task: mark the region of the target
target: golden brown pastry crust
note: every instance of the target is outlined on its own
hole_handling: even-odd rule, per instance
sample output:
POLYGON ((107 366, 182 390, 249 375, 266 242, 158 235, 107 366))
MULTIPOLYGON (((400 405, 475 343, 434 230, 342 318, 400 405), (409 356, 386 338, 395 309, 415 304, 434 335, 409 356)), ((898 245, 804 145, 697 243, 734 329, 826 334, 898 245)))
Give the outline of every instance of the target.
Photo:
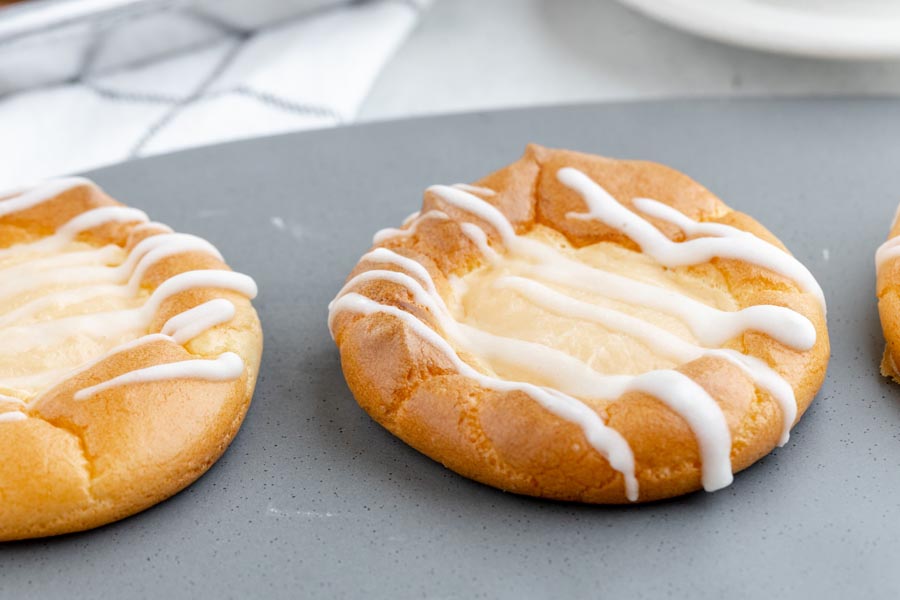
MULTIPOLYGON (((203 343, 188 342, 185 347, 170 341, 156 341, 113 355, 49 390, 28 411, 25 421, 0 422, 0 541, 61 534, 92 528, 132 515, 180 491, 204 473, 222 454, 235 435, 250 404, 260 361, 263 337, 257 316, 247 297, 222 289, 200 288, 173 295, 161 304, 148 332, 158 332, 168 318, 213 298, 226 298, 236 306, 235 318, 203 334, 203 343), (130 384, 111 388, 85 400, 72 400, 76 391, 135 369, 193 358, 212 358, 227 350, 238 354, 246 364, 240 379, 222 382, 186 379, 130 384)), ((95 188, 84 184, 35 207, 0 218, 0 248, 50 235, 67 220, 92 208, 119 204, 95 188)), ((205 253, 191 252, 166 257, 152 265, 141 282, 149 291, 176 274, 197 269, 229 269, 225 263, 205 253)), ((165 231, 146 226, 136 229, 134 223, 104 225, 80 234, 79 240, 96 245, 111 243, 130 248, 144 237, 165 231)), ((0 402, 0 412, 15 408, 0 402)))
MULTIPOLYGON (((880 367, 882 376, 891 377, 895 382, 900 382, 900 325, 900 257, 887 258, 877 269, 876 286, 879 314, 886 343, 880 367)), ((888 237, 888 241, 900 235, 900 221, 896 217, 888 237)))
MULTIPOLYGON (((386 313, 364 314, 343 311, 336 314, 333 330, 346 380, 357 401, 377 422, 418 450, 463 475, 504 490, 541 497, 597 503, 626 503, 624 479, 586 440, 579 426, 551 414, 523 392, 505 393, 487 389, 458 373, 447 357, 420 338, 402 321, 386 313)), ((562 166, 580 169, 627 207, 635 197, 652 198, 677 209, 694 220, 723 223, 749 232, 783 249, 783 245, 755 219, 731 209, 689 177, 662 165, 639 161, 622 161, 531 145, 519 161, 474 183, 497 192, 484 200, 498 208, 522 235, 538 223, 561 232, 576 247, 608 240, 639 251, 630 239, 600 223, 565 218, 569 211, 584 211, 584 200, 553 176, 562 166)), ((746 262, 718 258, 691 269, 721 273, 741 308, 764 303, 788 307, 807 317, 815 326, 818 340, 808 351, 795 351, 761 333, 748 330, 727 346, 760 358, 778 371, 793 387, 801 416, 823 382, 830 351, 824 313, 816 299, 784 276, 746 262)), ((697 441, 685 420, 654 397, 640 393, 629 393, 598 410, 608 425, 622 434, 634 451, 641 502, 671 497, 699 489, 702 481, 697 441)), ((698 383, 721 405, 732 436, 731 463, 737 473, 775 448, 782 425, 781 409, 767 392, 759 390, 737 367, 721 359, 704 357, 677 368, 698 383)), ((448 295, 448 275, 460 276, 483 264, 479 249, 462 233, 456 220, 420 220, 415 235, 386 239, 380 244, 425 265, 441 295, 448 295)), ((440 333, 440 329, 424 307, 417 305, 405 287, 383 280, 361 283, 352 290, 378 302, 406 309, 440 333)), ((436 194, 426 191, 421 212, 437 208, 456 218, 480 224, 492 239, 499 241, 489 224, 442 201, 436 194)), ((396 266, 365 260, 349 276, 373 269, 398 270, 396 266)), ((649 219, 671 239, 681 241, 684 235, 674 226, 649 219)))

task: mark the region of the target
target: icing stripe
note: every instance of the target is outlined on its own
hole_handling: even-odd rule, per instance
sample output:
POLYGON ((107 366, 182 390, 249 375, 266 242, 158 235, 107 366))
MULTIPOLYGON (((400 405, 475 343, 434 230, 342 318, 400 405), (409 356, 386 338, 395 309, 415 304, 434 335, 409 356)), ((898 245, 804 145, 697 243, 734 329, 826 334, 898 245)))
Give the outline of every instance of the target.
POLYGON ((49 240, 55 238, 65 241, 69 241, 79 234, 110 223, 148 222, 149 218, 144 212, 136 208, 121 206, 107 206, 92 209, 78 215, 59 228, 54 236, 45 239, 49 240))
POLYGON ((161 333, 172 337, 177 344, 185 344, 206 331, 216 326, 230 321, 236 315, 236 308, 230 301, 220 298, 211 300, 177 315, 168 320, 162 328, 161 333))
POLYGON ((373 237, 373 244, 379 244, 388 239, 395 238, 405 238, 414 235, 417 231, 418 225, 426 219, 448 220, 451 218, 445 213, 438 210, 432 210, 420 215, 413 213, 416 216, 410 221, 404 222, 404 225, 411 223, 406 229, 391 228, 387 228, 377 231, 373 237))
POLYGON ((743 237, 756 238, 752 233, 719 223, 694 221, 676 209, 658 201, 646 198, 635 198, 632 203, 636 209, 647 215, 667 222, 677 226, 685 234, 689 236, 743 237))
POLYGON ((406 217, 402 220, 402 225, 405 226, 409 224, 420 216, 420 211, 415 211, 406 217))
POLYGON ((250 299, 256 298, 257 292, 257 287, 253 279, 244 274, 230 271, 218 270, 197 270, 180 273, 161 283, 151 295, 143 309, 150 315, 155 314, 163 301, 176 294, 193 289, 202 288, 214 288, 230 290, 238 293, 250 299))
POLYGON ((75 187, 84 185, 94 187, 93 183, 86 179, 79 177, 69 177, 50 180, 26 190, 18 192, 18 194, 4 199, 0 203, 0 217, 30 209, 51 199, 75 187))
POLYGON ((135 225, 131 232, 135 233, 147 230, 165 233, 174 233, 173 229, 167 225, 156 221, 152 221, 150 222, 142 223, 135 225))
POLYGON ((670 267, 694 265, 707 262, 714 258, 728 258, 740 260, 777 272, 797 283, 803 289, 816 297, 824 312, 825 308, 824 293, 815 279, 804 265, 782 250, 752 235, 731 235, 726 239, 715 237, 701 237, 678 243, 672 241, 651 224, 621 204, 588 176, 574 168, 562 168, 557 175, 559 181, 580 194, 587 205, 588 210, 584 213, 569 213, 567 217, 582 220, 597 220, 624 233, 641 247, 642 251, 663 265, 670 267))
POLYGON ((27 252, 38 252, 51 253, 59 250, 72 241, 80 234, 92 229, 108 223, 140 223, 148 221, 148 217, 144 212, 134 208, 121 206, 107 206, 90 210, 78 215, 59 228, 53 235, 42 238, 34 242, 16 245, 2 250, 2 255, 8 255, 27 252))
POLYGON ((25 407, 25 402, 19 398, 2 394, 0 394, 0 402, 4 402, 17 404, 25 407))
POLYGON ((878 247, 875 256, 876 271, 881 269, 885 262, 900 256, 900 236, 891 238, 878 247))
POLYGON ((224 260, 218 250, 209 242, 199 237, 188 234, 171 233, 151 236, 143 240, 134 247, 126 260, 118 269, 120 274, 131 273, 131 286, 139 285, 147 270, 161 260, 173 256, 190 252, 200 252, 214 257, 220 260, 224 260))
POLYGON ((244 370, 244 363, 238 355, 232 352, 225 352, 213 360, 195 359, 155 365, 148 367, 131 371, 99 384, 80 390, 75 394, 74 399, 80 401, 88 399, 111 388, 140 383, 145 383, 181 379, 198 379, 210 381, 229 381, 237 379, 241 376, 244 370))
POLYGON ((479 194, 487 197, 491 197, 496 195, 495 191, 488 188, 477 186, 472 185, 464 183, 455 183, 452 187, 474 194, 479 194))
POLYGON ((500 256, 490 245, 487 236, 484 231, 473 223, 464 222, 459 224, 462 233, 477 247, 484 258, 493 263, 499 260, 500 256))

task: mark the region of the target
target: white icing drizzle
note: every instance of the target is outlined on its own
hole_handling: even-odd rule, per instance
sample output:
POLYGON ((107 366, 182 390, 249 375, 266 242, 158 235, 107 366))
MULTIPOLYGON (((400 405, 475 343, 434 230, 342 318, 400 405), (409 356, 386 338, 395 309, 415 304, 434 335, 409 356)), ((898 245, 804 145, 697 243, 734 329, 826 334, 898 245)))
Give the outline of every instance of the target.
POLYGON ((9 422, 14 422, 23 421, 27 419, 27 415, 19 411, 9 411, 7 412, 0 413, 0 423, 9 422))
MULTIPOLYGON (((880 271, 882 266, 888 261, 900 256, 900 235, 896 235, 880 245, 875 253, 875 272, 880 271)), ((900 220, 900 203, 894 211, 894 219, 891 223, 891 229, 897 226, 897 221, 900 220)))
POLYGON ((143 308, 150 315, 154 314, 165 300, 176 294, 193 289, 206 287, 224 289, 234 291, 250 299, 256 298, 257 288, 253 279, 244 274, 230 271, 216 270, 196 270, 177 274, 165 281, 156 288, 143 308))
POLYGON ((94 187, 92 181, 79 177, 70 177, 49 180, 43 183, 23 191, 19 191, 14 195, 0 201, 0 217, 29 209, 45 202, 75 187, 84 185, 94 187))
MULTIPOLYGON (((492 334, 455 320, 437 290, 427 269, 416 261, 384 248, 375 248, 359 260, 397 267, 398 271, 376 268, 360 273, 345 284, 329 307, 329 326, 333 335, 334 318, 343 311, 365 314, 384 313, 400 319, 425 340, 443 353, 460 373, 493 390, 524 391, 547 410, 580 426, 591 445, 624 477, 628 499, 637 500, 638 493, 633 452, 620 434, 608 427, 588 403, 597 400, 614 401, 629 392, 642 392, 657 398, 683 417, 696 436, 701 456, 703 487, 710 491, 729 485, 733 478, 730 465, 731 437, 724 415, 715 400, 692 379, 673 369, 654 370, 637 375, 603 375, 578 358, 541 344, 492 334), (404 287, 434 319, 443 336, 410 313, 389 305, 382 305, 353 291, 358 285, 373 281, 387 281, 404 287), (459 359, 458 351, 519 366, 539 375, 553 387, 504 380, 480 371, 459 359)), ((785 307, 760 305, 733 312, 719 310, 674 291, 638 281, 581 263, 538 241, 517 235, 506 217, 463 185, 428 188, 450 206, 479 218, 499 235, 507 252, 531 261, 522 268, 526 276, 502 276, 494 284, 511 289, 545 311, 589 322, 628 335, 679 364, 707 356, 725 360, 737 367, 779 404, 784 419, 780 443, 785 443, 798 412, 791 385, 764 361, 719 346, 749 330, 760 331, 791 348, 805 351, 815 344, 816 331, 809 319, 785 307), (539 280, 587 291, 630 304, 643 306, 677 317, 689 327, 699 343, 691 343, 660 327, 629 314, 579 300, 542 284, 539 280)), ((749 233, 722 224, 696 222, 672 208, 650 199, 636 199, 635 208, 644 214, 676 225, 688 236, 707 236, 674 243, 639 215, 626 209, 585 175, 573 169, 561 169, 559 179, 585 196, 589 212, 570 214, 572 218, 597 219, 624 232, 660 264, 673 267, 705 263, 715 257, 741 259, 789 277, 824 305, 824 296, 809 271, 788 254, 749 233)), ((502 260, 482 228, 473 223, 459 222, 460 229, 490 263, 502 260)), ((408 223, 408 228, 375 237, 377 242, 398 235, 410 235, 426 213, 408 223)))
POLYGON ((455 183, 452 187, 474 194, 483 195, 481 196, 491 197, 496 195, 496 192, 493 190, 488 188, 477 186, 472 185, 464 183, 455 183))
MULTIPOLYGON (((557 175, 559 181, 579 193, 587 203, 588 211, 584 213, 568 213, 569 218, 584 220, 596 220, 621 231, 641 247, 642 251, 664 266, 673 267, 701 264, 716 258, 731 258, 757 265, 785 276, 816 297, 824 311, 825 307, 824 293, 815 279, 805 266, 787 253, 773 245, 752 235, 736 234, 720 237, 701 237, 678 243, 671 240, 651 224, 618 202, 605 190, 585 174, 573 168, 562 168, 557 175)), ((657 217, 663 219, 678 211, 659 211, 657 206, 657 217)), ((728 232, 727 226, 721 224, 716 230, 728 232)), ((683 216, 677 220, 685 224, 687 218, 683 216)), ((700 231, 710 229, 708 225, 700 231)))
POLYGON ((0 402, 5 402, 17 404, 23 406, 27 405, 24 401, 19 398, 13 396, 9 396, 4 394, 0 394, 0 402))
MULTIPOLYGON (((52 235, 31 243, 20 244, 1 250, 4 255, 28 252, 33 253, 50 253, 60 250, 75 239, 79 234, 108 223, 142 223, 148 220, 147 215, 141 210, 129 207, 119 206, 108 206, 90 210, 78 215, 63 225, 52 235)), ((5 203, 0 202, 0 207, 5 203)))
POLYGON ((753 234, 724 224, 712 222, 699 222, 691 219, 679 211, 661 202, 646 198, 635 198, 632 203, 636 209, 647 215, 670 223, 677 226, 684 233, 689 236, 743 237, 757 239, 753 234))
POLYGON ((226 352, 213 359, 193 359, 156 365, 128 372, 107 381, 78 391, 74 396, 74 400, 84 400, 92 397, 108 389, 125 385, 179 379, 199 379, 211 381, 229 381, 239 378, 244 370, 244 363, 238 355, 232 352, 226 352))
POLYGON ((220 260, 224 259, 217 249, 206 240, 189 234, 167 233, 146 237, 133 248, 128 257, 117 269, 116 275, 121 278, 127 273, 131 274, 131 287, 139 286, 144 275, 150 267, 165 258, 193 251, 200 252, 210 255, 220 260))
POLYGON ((167 225, 162 223, 153 221, 153 222, 142 223, 137 225, 133 227, 132 231, 137 232, 150 230, 151 231, 169 233, 174 233, 173 229, 167 225))
MULTIPOLYGON (((900 256, 900 235, 889 238, 877 250, 875 256, 876 272, 880 271, 884 264, 888 261, 900 256)), ((891 227, 893 229, 900 218, 900 205, 897 205, 891 227)))
POLYGON ((57 230, 56 234, 44 239, 48 242, 55 240, 61 245, 71 240, 78 234, 109 223, 147 222, 149 219, 145 212, 135 208, 122 206, 107 206, 92 209, 78 215, 63 225, 57 230))
POLYGON ((409 237, 413 235, 417 232, 418 225, 427 219, 448 220, 451 218, 445 213, 438 210, 432 210, 420 215, 415 213, 404 221, 404 227, 409 223, 412 224, 405 228, 387 228, 377 231, 373 237, 373 244, 379 244, 388 239, 409 237))
POLYGON ((413 212, 403 219, 402 224, 404 226, 408 225, 413 221, 419 217, 421 213, 420 211, 415 211, 413 212))
POLYGON ((168 320, 162 328, 161 333, 170 336, 177 344, 184 344, 198 336, 207 330, 231 320, 236 315, 236 309, 230 301, 223 299, 214 299, 177 315, 168 320))
POLYGON ((485 232, 479 227, 472 223, 464 222, 459 224, 462 233, 477 247, 484 258, 490 262, 496 262, 500 260, 500 255, 494 249, 490 247, 489 241, 485 232))
MULTIPOLYGON (((207 331, 234 318, 236 307, 225 298, 216 298, 172 316, 158 334, 145 334, 163 302, 175 295, 192 289, 209 288, 233 291, 249 298, 256 297, 256 283, 249 276, 225 270, 196 270, 179 273, 160 283, 139 307, 35 320, 43 311, 81 304, 102 297, 139 298, 144 276, 150 268, 169 257, 190 252, 199 252, 222 260, 221 255, 213 245, 199 237, 173 232, 168 226, 151 221, 141 210, 120 206, 109 206, 90 210, 76 216, 58 228, 53 235, 0 250, 0 259, 17 259, 19 263, 0 269, 0 298, 8 299, 23 295, 25 302, 0 315, 0 337, 6 340, 5 352, 27 352, 41 347, 62 344, 73 334, 111 340, 131 335, 137 338, 118 345, 89 361, 74 368, 48 370, 29 375, 0 378, 0 386, 13 391, 33 387, 47 389, 98 364, 110 356, 156 340, 183 345, 207 331), (132 231, 152 233, 135 245, 120 264, 114 265, 122 250, 112 245, 92 249, 61 252, 81 233, 109 223, 136 223, 132 231), (81 286, 58 290, 61 285, 81 286)), ((227 352, 212 360, 192 359, 134 370, 76 393, 76 399, 88 398, 112 387, 142 382, 184 378, 222 381, 240 378, 245 366, 238 355, 227 352)), ((0 202, 0 217, 33 207, 56 197, 73 186, 94 185, 81 177, 52 181, 0 202)), ((27 401, 0 393, 0 401, 14 402, 26 410, 40 400, 40 395, 27 401)), ((7 414, 27 416, 22 412, 0 413, 0 420, 19 420, 7 414)))
POLYGON ((900 256, 900 235, 889 239, 880 246, 877 250, 875 256, 876 271, 880 270, 886 262, 899 256, 900 256))

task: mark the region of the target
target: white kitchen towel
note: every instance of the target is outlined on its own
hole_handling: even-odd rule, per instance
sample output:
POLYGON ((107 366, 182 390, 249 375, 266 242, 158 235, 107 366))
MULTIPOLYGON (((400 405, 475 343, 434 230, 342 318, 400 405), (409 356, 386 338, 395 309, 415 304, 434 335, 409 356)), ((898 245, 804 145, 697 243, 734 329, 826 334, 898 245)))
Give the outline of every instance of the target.
POLYGON ((382 67, 409 33, 429 0, 368 0, 327 6, 254 30, 196 12, 171 12, 137 22, 123 33, 121 27, 92 48, 77 77, 68 83, 37 87, 0 97, 0 190, 56 175, 77 172, 141 156, 247 137, 350 123, 382 67), (174 54, 120 68, 101 68, 104 63, 120 62, 138 44, 179 35, 200 41, 174 54))

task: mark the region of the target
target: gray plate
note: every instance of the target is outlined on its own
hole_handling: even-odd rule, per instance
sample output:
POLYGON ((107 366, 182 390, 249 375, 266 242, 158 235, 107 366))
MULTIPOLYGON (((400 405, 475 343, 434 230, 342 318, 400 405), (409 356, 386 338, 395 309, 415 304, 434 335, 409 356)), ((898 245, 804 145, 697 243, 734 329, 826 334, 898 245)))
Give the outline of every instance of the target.
POLYGON ((387 123, 250 141, 129 163, 92 174, 111 193, 181 230, 203 235, 217 244, 234 267, 255 276, 262 291, 256 303, 267 335, 262 373, 253 405, 242 430, 229 451, 209 473, 183 493, 135 517, 85 534, 0 546, 0 595, 58 597, 442 597, 724 597, 896 597, 900 589, 900 389, 877 375, 882 342, 874 298, 873 252, 885 236, 900 194, 900 104, 892 101, 806 101, 770 102, 680 102, 537 109, 387 123), (528 141, 611 155, 659 160, 693 175, 736 208, 758 216, 815 273, 827 294, 834 356, 823 391, 786 446, 738 476, 730 489, 645 506, 610 508, 555 503, 514 496, 463 479, 396 440, 359 410, 347 389, 325 323, 325 307, 378 228, 394 224, 418 206, 422 188, 434 182, 470 181, 515 159, 528 141))

